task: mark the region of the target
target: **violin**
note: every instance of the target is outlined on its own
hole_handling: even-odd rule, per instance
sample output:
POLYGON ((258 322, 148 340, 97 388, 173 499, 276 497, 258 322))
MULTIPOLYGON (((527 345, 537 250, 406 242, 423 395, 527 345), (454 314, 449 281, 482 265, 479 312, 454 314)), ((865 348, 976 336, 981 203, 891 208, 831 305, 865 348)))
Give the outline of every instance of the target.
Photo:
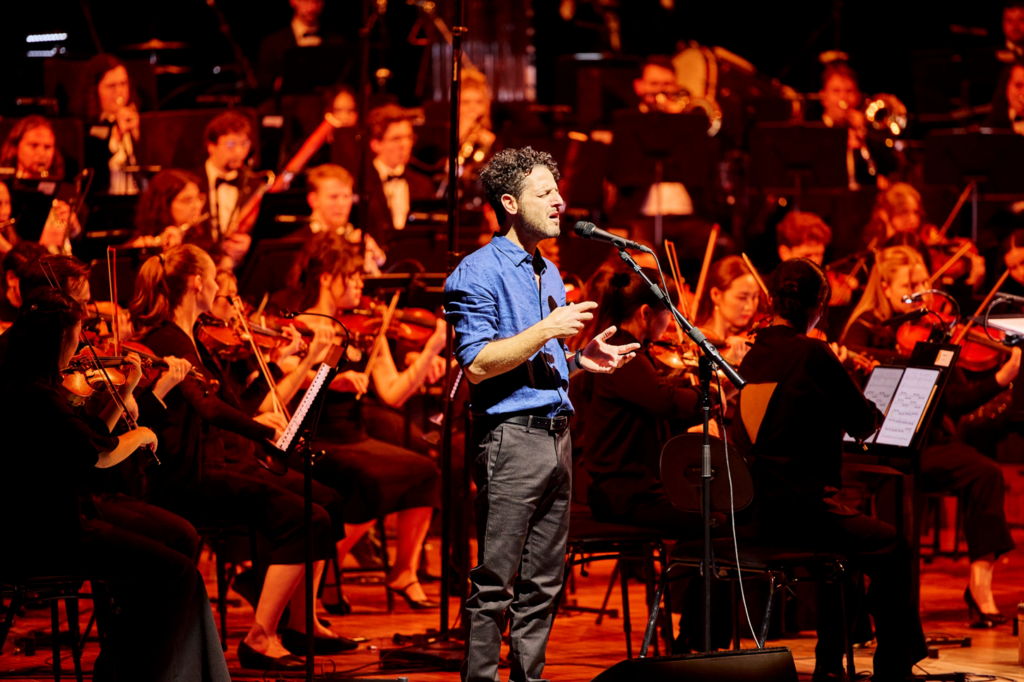
MULTIPOLYGON (((397 341, 407 341, 412 345, 421 348, 436 330, 437 316, 426 309, 418 308, 395 308, 386 334, 389 339, 397 341)), ((341 321, 349 330, 357 341, 355 345, 361 345, 358 340, 374 336, 379 332, 384 315, 389 307, 364 296, 359 307, 349 311, 339 317, 341 321)))

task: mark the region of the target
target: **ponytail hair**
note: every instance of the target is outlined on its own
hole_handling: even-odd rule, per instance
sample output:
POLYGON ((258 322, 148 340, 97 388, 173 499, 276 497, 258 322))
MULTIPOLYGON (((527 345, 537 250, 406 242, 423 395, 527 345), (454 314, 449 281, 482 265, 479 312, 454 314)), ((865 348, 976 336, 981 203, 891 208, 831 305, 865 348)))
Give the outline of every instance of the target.
POLYGON ((204 273, 205 268, 214 266, 212 258, 199 247, 193 244, 184 244, 172 248, 159 255, 150 257, 141 267, 136 279, 135 295, 129 307, 133 321, 140 330, 152 329, 173 318, 173 313, 183 300, 189 279, 204 273))
POLYGON ((812 319, 824 314, 831 296, 831 286, 822 268, 809 259, 799 258, 785 261, 775 270, 772 283, 772 305, 774 314, 792 324, 801 333, 806 331, 812 319))

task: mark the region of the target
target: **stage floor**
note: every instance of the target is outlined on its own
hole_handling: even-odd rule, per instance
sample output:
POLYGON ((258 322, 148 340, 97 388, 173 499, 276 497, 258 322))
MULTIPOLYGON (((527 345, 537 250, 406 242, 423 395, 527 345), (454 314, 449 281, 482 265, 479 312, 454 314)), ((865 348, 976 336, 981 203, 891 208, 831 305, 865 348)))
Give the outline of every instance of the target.
MULTIPOLYGON (((957 637, 972 637, 971 648, 942 648, 938 658, 922 661, 919 672, 965 672, 1024 680, 1024 668, 1017 664, 1017 640, 1013 637, 1010 623, 994 630, 970 630, 962 594, 967 581, 968 563, 965 557, 956 562, 943 558, 924 566, 922 581, 922 614, 926 633, 957 637)), ((327 678, 355 675, 394 679, 401 675, 413 682, 455 682, 457 672, 383 671, 378 666, 381 648, 393 648, 392 638, 397 634, 410 635, 438 627, 438 611, 414 612, 399 600, 393 614, 387 614, 384 590, 380 585, 345 585, 355 613, 342 617, 320 614, 331 621, 336 632, 351 637, 365 637, 368 641, 355 652, 318 660, 317 666, 327 678)), ((593 614, 560 613, 548 647, 546 678, 561 682, 587 681, 626 656, 621 617, 607 618, 598 626, 593 614)), ((17 620, 0 657, 0 676, 21 679, 49 679, 50 649, 44 647, 31 658, 15 652, 15 641, 36 630, 49 631, 49 610, 36 610, 17 620)), ((995 590, 1001 612, 1015 615, 1017 602, 1024 601, 1024 549, 1019 548, 1001 559, 996 571, 995 590)), ((240 669, 235 651, 252 618, 252 609, 245 602, 229 608, 229 650, 226 657, 234 680, 264 680, 264 674, 240 669)), ((602 562, 592 565, 588 579, 577 575, 575 600, 580 606, 600 606, 614 562, 602 562)), ((814 632, 807 632, 794 637, 769 641, 769 646, 786 646, 792 650, 801 678, 808 679, 813 668, 814 632)), ((630 587, 634 653, 638 650, 646 620, 643 583, 635 582, 630 587)), ((201 564, 210 594, 217 594, 210 557, 205 553, 201 564)), ((858 671, 870 671, 873 648, 860 649, 855 655, 858 671)), ((99 646, 93 641, 88 644, 83 657, 85 669, 90 671, 99 646)), ((62 649, 62 666, 66 679, 74 679, 70 650, 62 649)), ((83 628, 91 612, 91 603, 83 600, 81 622, 83 628)), ((620 593, 616 586, 609 607, 621 609, 620 593)), ((1024 547, 1024 530, 1013 531, 1018 547, 1024 547)), ((426 586, 427 593, 436 599, 440 587, 435 583, 426 586)), ((432 543, 427 552, 436 565, 437 546, 432 543)), ((753 648, 752 638, 743 640, 743 648, 753 648)), ((507 667, 500 676, 507 680, 507 667)), ((452 599, 453 614, 458 602, 452 599)), ((228 599, 238 599, 232 591, 228 599)))

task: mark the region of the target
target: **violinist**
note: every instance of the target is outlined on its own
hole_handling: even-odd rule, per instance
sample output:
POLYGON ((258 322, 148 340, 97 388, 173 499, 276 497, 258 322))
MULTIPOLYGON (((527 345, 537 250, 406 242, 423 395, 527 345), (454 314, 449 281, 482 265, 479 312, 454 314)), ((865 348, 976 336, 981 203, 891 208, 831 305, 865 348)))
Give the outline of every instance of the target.
MULTIPOLYGON (((372 390, 386 406, 401 407, 425 381, 445 343, 445 326, 440 319, 434 334, 427 341, 420 357, 402 372, 397 369, 386 339, 381 339, 379 353, 369 374, 366 369, 371 349, 350 347, 347 368, 332 381, 319 424, 318 440, 332 445, 314 469, 315 478, 343 493, 346 499, 345 539, 336 546, 339 565, 355 543, 384 515, 398 511, 398 541, 395 560, 387 577, 387 588, 403 598, 412 609, 434 608, 439 604, 428 599, 417 577, 421 549, 435 509, 440 507, 440 474, 428 458, 367 435, 363 421, 361 397, 372 390)), ((302 306, 310 315, 302 317, 312 329, 333 325, 330 319, 359 305, 363 286, 361 271, 362 260, 353 248, 330 248, 330 236, 320 235, 316 239, 328 248, 314 249, 305 272, 302 306)))
POLYGON ((3 296, 0 300, 0 323, 10 323, 14 321, 22 304, 21 281, 25 268, 29 262, 46 253, 45 248, 34 242, 21 241, 3 256, 4 288, 3 296))
MULTIPOLYGON (((223 384, 208 353, 195 342, 195 326, 201 313, 211 310, 217 292, 216 269, 210 256, 195 245, 185 244, 148 259, 139 271, 131 309, 133 320, 143 329, 139 338, 158 355, 174 355, 188 360, 207 381, 188 377, 165 397, 167 412, 158 428, 167 453, 161 466, 155 469, 151 485, 152 501, 194 522, 245 523, 265 537, 271 545, 271 559, 255 613, 255 621, 237 650, 242 667, 259 670, 287 670, 304 668, 302 659, 289 653, 305 652, 305 634, 303 498, 288 490, 233 470, 227 465, 219 428, 245 437, 259 444, 278 437, 287 422, 279 415, 267 412, 253 418, 241 410, 223 384), (286 605, 290 605, 290 620, 280 640, 276 628, 286 605)), ((315 578, 318 582, 332 545, 330 516, 321 506, 313 504, 315 578)), ((354 648, 355 643, 339 638, 315 619, 315 647, 320 654, 354 648)))
POLYGON ((309 171, 307 178, 307 202, 312 211, 309 223, 287 236, 307 240, 322 232, 334 233, 350 244, 359 245, 364 254, 364 273, 378 276, 386 260, 386 254, 375 239, 369 234, 364 235, 350 223, 350 217, 354 195, 354 178, 345 168, 335 164, 324 164, 309 171))
POLYGON ((135 220, 135 229, 128 243, 134 248, 169 248, 187 241, 210 249, 215 248, 215 243, 210 236, 203 219, 206 197, 200 190, 201 179, 189 172, 177 169, 165 169, 154 176, 139 199, 135 220))
POLYGON ((750 328, 760 302, 760 290, 756 280, 747 264, 738 256, 729 256, 712 264, 709 270, 706 285, 697 308, 696 324, 708 337, 727 344, 722 356, 733 365, 739 364, 749 349, 746 339, 740 336, 750 328))
MULTIPOLYGON (((921 459, 922 489, 927 492, 962 491, 966 499, 964 530, 971 562, 969 583, 963 595, 976 628, 991 628, 1006 622, 1006 617, 1000 614, 990 588, 996 559, 1014 548, 1004 510, 1005 483, 1000 467, 970 446, 956 439, 954 420, 986 403, 1007 388, 1020 371, 1021 350, 1014 347, 1009 358, 995 374, 979 381, 970 382, 961 368, 954 368, 935 415, 921 459)), ((888 247, 878 255, 860 303, 855 309, 844 333, 844 344, 856 350, 864 349, 876 357, 893 356, 897 348, 895 328, 882 325, 895 315, 912 311, 922 303, 903 303, 903 296, 924 292, 929 288, 928 273, 921 255, 907 247, 888 247)))
MULTIPOLYGON (((912 601, 910 559, 907 543, 893 526, 858 513, 835 500, 842 486, 842 433, 865 437, 875 430, 883 417, 851 380, 834 353, 825 343, 806 335, 824 317, 830 296, 828 280, 820 267, 805 258, 784 261, 774 273, 771 292, 773 313, 772 324, 759 332, 755 344, 743 362, 743 374, 747 380, 732 427, 733 440, 752 464, 755 486, 755 533, 769 546, 843 553, 871 578, 869 605, 876 624, 877 648, 874 657, 874 676, 886 680, 907 679, 914 664, 927 655, 921 623, 912 601)), ((819 615, 814 680, 843 680, 844 637, 842 627, 832 615, 841 613, 835 590, 824 584, 819 591, 819 615)))
MULTIPOLYGON (((806 258, 819 266, 823 265, 826 251, 832 240, 832 230, 819 215, 810 212, 790 211, 776 227, 778 257, 783 261, 798 258, 806 258)), ((853 294, 859 287, 859 281, 854 277, 845 277, 826 270, 830 278, 833 299, 829 302, 831 306, 846 305, 850 303, 853 294)))
POLYGON ((15 243, 18 241, 10 222, 12 211, 12 202, 10 189, 5 182, 0 182, 0 225, 4 226, 0 228, 0 257, 8 253, 15 243))
POLYGON ((158 543, 99 518, 85 484, 91 470, 115 467, 144 445, 158 443, 155 433, 143 426, 116 436, 110 434, 121 415, 120 408, 104 411, 98 419, 85 419, 74 412, 60 392, 61 372, 76 351, 84 310, 75 300, 54 288, 37 292, 8 334, 10 355, 18 361, 4 363, 0 371, 0 426, 8 439, 5 444, 8 483, 0 495, 0 514, 3 518, 29 520, 6 524, 4 552, 0 553, 0 568, 7 574, 53 575, 82 574, 103 582, 116 601, 120 612, 105 627, 106 638, 96 668, 96 679, 189 679, 230 680, 202 577, 189 558, 158 543), (37 429, 25 428, 30 424, 45 426, 37 429))
POLYGON ((1024 228, 1013 231, 1004 241, 1002 245, 1002 257, 1009 276, 1000 290, 1004 293, 1020 296, 1024 296, 1024 228))
POLYGON ((597 328, 614 325, 618 330, 608 342, 619 345, 639 343, 642 349, 634 360, 612 374, 583 373, 578 398, 585 413, 583 440, 584 465, 592 478, 588 491, 588 501, 595 518, 601 521, 634 525, 662 530, 676 537, 688 530, 698 531, 699 517, 678 511, 668 500, 660 483, 659 455, 667 433, 666 420, 691 417, 700 411, 700 393, 681 377, 669 378, 659 375, 649 354, 650 343, 661 338, 669 324, 672 315, 656 299, 640 276, 621 270, 609 276, 608 291, 602 300, 597 328))
POLYGON ((124 63, 109 53, 102 53, 89 60, 83 80, 87 105, 85 153, 86 166, 92 168, 96 174, 90 191, 118 195, 139 194, 139 184, 133 172, 125 169, 136 164, 135 150, 139 143, 140 119, 137 104, 134 99, 127 69, 124 63))

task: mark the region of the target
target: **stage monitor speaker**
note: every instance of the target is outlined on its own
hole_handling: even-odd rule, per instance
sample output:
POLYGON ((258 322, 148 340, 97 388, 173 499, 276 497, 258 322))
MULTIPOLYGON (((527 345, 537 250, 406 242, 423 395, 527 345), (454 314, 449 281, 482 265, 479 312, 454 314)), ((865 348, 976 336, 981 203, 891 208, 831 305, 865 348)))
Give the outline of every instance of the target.
POLYGON ((693 654, 660 658, 645 658, 622 661, 595 677, 593 682, 677 682, 681 680, 688 682, 797 682, 797 674, 791 652, 786 648, 759 649, 715 652, 708 654, 693 654))

